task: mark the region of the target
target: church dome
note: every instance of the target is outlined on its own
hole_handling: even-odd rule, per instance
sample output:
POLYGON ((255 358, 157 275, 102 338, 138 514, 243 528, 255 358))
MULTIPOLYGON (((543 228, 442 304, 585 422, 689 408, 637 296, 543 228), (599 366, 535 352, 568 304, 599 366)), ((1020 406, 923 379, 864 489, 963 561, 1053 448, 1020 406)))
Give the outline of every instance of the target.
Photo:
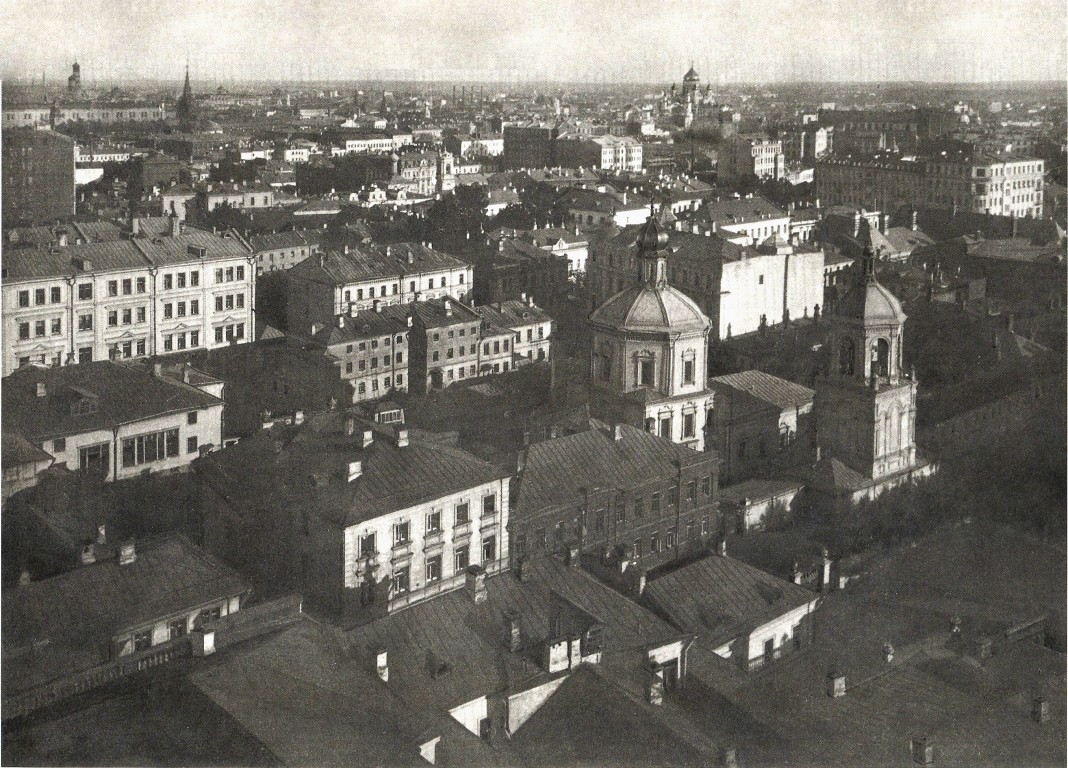
POLYGON ((712 324, 694 301, 680 291, 668 285, 655 287, 636 285, 621 292, 612 297, 590 315, 590 323, 626 332, 705 332, 712 324))
POLYGON ((700 80, 699 76, 692 66, 684 76, 684 81, 692 82, 700 80))
POLYGON ((878 282, 875 275, 875 263, 873 251, 869 246, 865 251, 863 262, 864 276, 839 302, 836 313, 839 317, 858 321, 865 325, 902 325, 907 318, 900 303, 892 292, 878 282))

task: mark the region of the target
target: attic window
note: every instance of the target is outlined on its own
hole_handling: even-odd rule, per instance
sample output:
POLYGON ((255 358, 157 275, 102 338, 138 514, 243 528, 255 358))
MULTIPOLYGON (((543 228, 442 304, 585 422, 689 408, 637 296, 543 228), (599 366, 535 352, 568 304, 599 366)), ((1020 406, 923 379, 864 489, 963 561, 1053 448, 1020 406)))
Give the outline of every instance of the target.
POLYGON ((97 402, 95 398, 85 397, 75 401, 71 406, 71 411, 72 415, 85 415, 97 412, 97 402))

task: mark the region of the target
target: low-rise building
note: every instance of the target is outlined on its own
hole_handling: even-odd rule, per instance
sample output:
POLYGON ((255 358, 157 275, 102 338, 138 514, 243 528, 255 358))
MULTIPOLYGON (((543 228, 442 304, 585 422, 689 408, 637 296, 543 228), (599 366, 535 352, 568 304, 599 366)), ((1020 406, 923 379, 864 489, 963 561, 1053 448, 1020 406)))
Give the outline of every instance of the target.
POLYGON ((716 406, 712 413, 711 441, 722 457, 721 476, 724 483, 736 483, 753 477, 762 476, 812 459, 814 438, 812 409, 814 390, 757 370, 750 370, 711 378, 708 385, 716 392, 716 406))
POLYGON ((508 372, 514 368, 512 360, 512 333, 490 326, 473 309, 447 298, 412 304, 413 324, 410 336, 410 373, 409 390, 420 393, 447 387, 458 381, 490 373, 508 372))
POLYGON ((309 333, 312 324, 331 325, 338 315, 348 314, 353 305, 359 311, 373 308, 376 300, 391 305, 425 301, 448 296, 457 302, 469 301, 473 290, 473 269, 470 263, 426 245, 415 243, 398 243, 384 245, 364 244, 319 253, 316 258, 307 259, 289 270, 289 290, 287 314, 291 329, 309 333))
POLYGON ((650 204, 649 200, 637 194, 625 192, 601 192, 595 189, 572 188, 562 196, 560 203, 567 211, 574 226, 589 228, 611 222, 620 227, 641 225, 648 218, 650 211, 650 204))
POLYGON ((222 445, 223 398, 221 381, 187 368, 175 372, 158 363, 150 369, 131 363, 104 361, 53 368, 26 367, 2 379, 3 411, 3 431, 22 435, 27 442, 52 456, 57 464, 98 474, 108 481, 127 479, 148 472, 184 471, 196 457, 222 445))
POLYGON ((711 556, 649 581, 644 594, 645 601, 681 630, 699 635, 701 644, 719 656, 734 661, 744 670, 756 670, 812 641, 812 615, 819 603, 819 595, 803 587, 773 576, 725 555, 711 556))
POLYGON ((81 568, 3 591, 2 606, 5 629, 3 641, 4 716, 14 716, 122 676, 191 652, 191 644, 199 633, 199 653, 212 648, 211 622, 239 611, 250 591, 247 583, 236 574, 177 534, 157 543, 136 545, 131 541, 106 551, 89 542, 83 551, 81 568))
POLYGON ((394 392, 407 392, 409 383, 408 369, 410 364, 409 335, 412 324, 412 313, 407 305, 384 305, 383 300, 376 300, 372 309, 360 311, 353 306, 347 315, 339 315, 333 324, 310 336, 310 341, 324 348, 329 356, 339 361, 341 378, 353 387, 352 402, 377 399, 394 392))
POLYGON ((257 274, 289 269, 304 260, 319 253, 321 239, 316 231, 294 231, 250 235, 249 240, 256 263, 257 274))
POLYGON ((735 181, 748 176, 755 176, 760 179, 778 180, 785 176, 786 168, 782 141, 754 135, 735 135, 726 139, 720 146, 718 170, 720 180, 735 181))
POLYGON ((630 425, 603 426, 536 443, 526 450, 516 482, 517 494, 510 522, 513 566, 525 559, 575 551, 586 554, 633 590, 639 590, 639 574, 703 550, 720 532, 717 508, 717 456, 714 451, 698 452, 630 425))
POLYGON ((513 332, 512 357, 513 367, 534 361, 543 361, 549 359, 551 351, 552 319, 547 312, 536 306, 532 297, 528 297, 526 301, 518 300, 503 301, 496 304, 475 307, 475 311, 485 320, 495 326, 508 329, 513 332))
POLYGON ((351 412, 336 410, 302 416, 299 423, 272 426, 228 449, 210 456, 196 466, 203 490, 205 548, 276 589, 299 588, 310 606, 335 614, 359 619, 390 613, 464 586, 471 565, 490 575, 508 568, 509 476, 460 449, 409 437, 408 430, 361 421, 351 412))

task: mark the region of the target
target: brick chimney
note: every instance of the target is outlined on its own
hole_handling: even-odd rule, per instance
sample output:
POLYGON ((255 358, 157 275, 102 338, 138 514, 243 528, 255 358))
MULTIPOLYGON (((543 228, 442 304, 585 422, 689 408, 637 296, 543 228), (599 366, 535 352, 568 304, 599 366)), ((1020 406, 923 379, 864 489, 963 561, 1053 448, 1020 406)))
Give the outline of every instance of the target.
POLYGON ((378 677, 384 682, 388 682, 389 678, 388 651, 385 646, 377 646, 372 649, 372 655, 375 671, 378 677))
POLYGON ((81 553, 81 563, 84 565, 89 565, 96 562, 95 542, 92 540, 88 540, 83 543, 81 553))
POLYGON ((508 622, 508 647, 510 652, 516 653, 520 650, 521 644, 521 628, 519 616, 514 613, 510 613, 505 616, 508 622))
POLYGON ((355 460, 347 462, 347 482, 351 483, 363 475, 362 460, 355 460))
POLYGON ((488 599, 488 594, 485 581, 486 579, 486 573, 485 569, 478 565, 471 565, 466 569, 465 576, 465 589, 467 593, 476 604, 484 603, 488 599))
POLYGON ((45 382, 36 382, 36 397, 43 398, 47 396, 47 388, 45 382))
POLYGON ((125 566, 130 565, 136 562, 136 553, 135 540, 131 539, 121 544, 119 552, 119 566, 125 566))

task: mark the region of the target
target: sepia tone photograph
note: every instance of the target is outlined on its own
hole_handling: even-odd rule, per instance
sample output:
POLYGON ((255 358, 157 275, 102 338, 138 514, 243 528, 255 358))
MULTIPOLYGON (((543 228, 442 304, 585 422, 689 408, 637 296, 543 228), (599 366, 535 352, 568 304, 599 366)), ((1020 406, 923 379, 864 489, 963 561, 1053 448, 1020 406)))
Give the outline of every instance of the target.
POLYGON ((1068 7, 1063 0, 674 0, 361 0, 228 1, 3 0, 0 4, 0 763, 6 766, 219 766, 521 768, 1059 768, 1068 762, 1068 221, 1068 7))

